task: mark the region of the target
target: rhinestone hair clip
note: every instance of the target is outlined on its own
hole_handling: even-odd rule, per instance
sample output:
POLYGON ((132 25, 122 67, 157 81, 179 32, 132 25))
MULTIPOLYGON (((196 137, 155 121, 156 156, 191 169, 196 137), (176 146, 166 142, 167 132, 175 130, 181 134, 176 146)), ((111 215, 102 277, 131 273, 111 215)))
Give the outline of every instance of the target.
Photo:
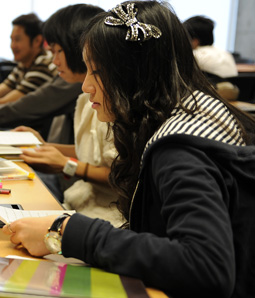
POLYGON ((138 9, 134 7, 136 5, 133 3, 129 3, 131 4, 127 4, 127 13, 123 10, 123 6, 120 4, 115 7, 111 11, 119 17, 120 18, 115 18, 111 16, 106 17, 104 23, 107 25, 113 26, 117 26, 126 25, 128 28, 127 34, 125 39, 131 41, 139 41, 143 42, 150 39, 152 37, 156 38, 157 40, 162 34, 162 33, 159 28, 153 25, 142 23, 137 21, 136 17, 138 10, 138 9), (139 30, 141 30, 143 34, 142 38, 139 37, 139 30))

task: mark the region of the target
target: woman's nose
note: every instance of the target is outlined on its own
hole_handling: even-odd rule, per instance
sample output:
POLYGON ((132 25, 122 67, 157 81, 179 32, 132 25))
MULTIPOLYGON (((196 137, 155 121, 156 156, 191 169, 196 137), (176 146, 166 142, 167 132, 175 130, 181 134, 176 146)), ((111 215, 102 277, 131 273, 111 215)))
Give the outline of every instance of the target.
POLYGON ((95 93, 95 89, 94 85, 90 82, 89 77, 87 74, 82 85, 82 91, 85 93, 91 93, 89 94, 95 93))

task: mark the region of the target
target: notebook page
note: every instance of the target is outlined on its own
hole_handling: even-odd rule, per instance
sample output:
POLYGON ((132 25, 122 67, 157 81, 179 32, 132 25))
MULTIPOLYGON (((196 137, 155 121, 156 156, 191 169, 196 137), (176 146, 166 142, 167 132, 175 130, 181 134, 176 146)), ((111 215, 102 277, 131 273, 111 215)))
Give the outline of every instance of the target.
POLYGON ((0 220, 1 220, 5 223, 9 223, 21 218, 30 217, 41 217, 51 215, 60 215, 64 213, 67 213, 71 215, 75 213, 77 211, 73 210, 25 210, 13 209, 6 207, 4 207, 0 206, 0 220))

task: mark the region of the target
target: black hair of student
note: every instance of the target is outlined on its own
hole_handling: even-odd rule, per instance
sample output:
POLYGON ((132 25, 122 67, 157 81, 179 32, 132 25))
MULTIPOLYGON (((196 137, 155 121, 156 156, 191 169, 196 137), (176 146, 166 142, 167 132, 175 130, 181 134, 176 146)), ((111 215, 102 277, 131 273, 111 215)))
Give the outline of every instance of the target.
MULTIPOLYGON (((95 78, 100 77, 103 86, 105 105, 116 117, 112 127, 114 135, 114 141, 118 154, 112 165, 110 176, 110 182, 119 193, 118 207, 128 220, 129 209, 140 170, 140 161, 146 143, 154 133, 170 116, 177 103, 182 104, 182 98, 197 90, 202 91, 214 97, 219 96, 200 70, 194 58, 187 32, 169 4, 155 1, 132 1, 127 3, 134 3, 138 10, 136 18, 140 22, 155 25, 161 30, 162 35, 159 39, 152 38, 144 42, 132 42, 125 39, 127 31, 127 26, 114 26, 105 25, 104 21, 107 16, 117 17, 111 12, 101 13, 92 20, 81 38, 81 46, 85 48, 86 63, 93 63, 95 78)), ((254 120, 244 115, 226 102, 230 109, 237 115, 241 114, 254 130, 255 124, 254 120)), ((190 109, 189 114, 195 111, 190 109)))
POLYGON ((23 15, 22 15, 16 18, 12 21, 12 25, 22 26, 24 29, 26 35, 30 38, 30 42, 32 43, 32 42, 36 36, 41 35, 42 35, 42 29, 43 23, 36 14, 32 13, 29 14, 23 15))
POLYGON ((81 34, 86 27, 90 20, 97 14, 105 10, 97 6, 90 5, 84 4, 75 4, 60 9, 48 18, 44 25, 43 29, 43 33, 49 45, 55 43, 59 44, 64 51, 68 67, 75 73, 86 73, 86 67, 83 61, 82 54, 79 42, 81 34))
POLYGON ((200 46, 212 45, 214 41, 213 31, 214 29, 214 21, 206 17, 202 16, 195 16, 188 19, 184 22, 183 23, 184 26, 187 30, 192 40, 193 39, 198 39, 200 43, 200 46))

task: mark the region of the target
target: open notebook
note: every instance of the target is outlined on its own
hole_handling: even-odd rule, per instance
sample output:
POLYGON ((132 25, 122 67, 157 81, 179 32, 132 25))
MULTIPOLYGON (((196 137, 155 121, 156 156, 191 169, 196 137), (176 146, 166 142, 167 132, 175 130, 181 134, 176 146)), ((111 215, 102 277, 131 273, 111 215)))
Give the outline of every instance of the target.
POLYGON ((63 263, 40 260, 26 260, 18 259, 0 258, 0 297, 71 297, 78 298, 78 297, 91 298, 149 298, 143 283, 139 280, 110 273, 84 265, 74 265, 63 263))
POLYGON ((28 210, 14 209, 6 207, 0 206, 0 220, 4 223, 10 223, 18 219, 26 217, 41 217, 51 215, 56 215, 56 216, 60 215, 64 213, 67 213, 71 215, 75 213, 77 211, 73 210, 28 210))

